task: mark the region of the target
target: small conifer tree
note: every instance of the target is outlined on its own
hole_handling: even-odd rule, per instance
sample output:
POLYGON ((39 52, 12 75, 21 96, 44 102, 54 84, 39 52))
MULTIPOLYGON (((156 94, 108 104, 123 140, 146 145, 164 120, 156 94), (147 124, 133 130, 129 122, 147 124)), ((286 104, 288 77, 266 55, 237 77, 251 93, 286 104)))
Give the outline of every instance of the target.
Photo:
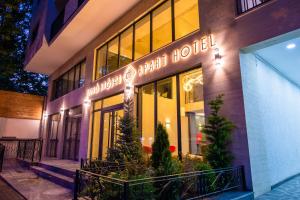
POLYGON ((211 113, 208 117, 206 125, 203 128, 202 132, 206 134, 209 144, 205 156, 210 165, 214 168, 221 168, 230 167, 233 157, 228 147, 230 143, 232 131, 234 130, 235 126, 231 121, 220 115, 220 110, 224 102, 223 99, 223 95, 218 95, 215 99, 209 102, 210 110, 211 108, 211 113))
POLYGON ((171 153, 169 149, 170 146, 167 132, 164 126, 160 123, 159 122, 157 129, 154 142, 152 145, 152 157, 151 155, 152 166, 155 170, 156 171, 156 175, 167 175, 172 173, 172 158, 171 153))

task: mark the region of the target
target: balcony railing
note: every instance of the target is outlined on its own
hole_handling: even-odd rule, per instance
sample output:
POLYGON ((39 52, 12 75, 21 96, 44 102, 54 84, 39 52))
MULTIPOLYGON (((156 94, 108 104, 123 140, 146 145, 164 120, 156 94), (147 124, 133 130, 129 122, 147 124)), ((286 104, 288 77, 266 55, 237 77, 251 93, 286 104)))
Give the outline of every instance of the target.
POLYGON ((237 11, 239 15, 247 12, 268 2, 272 0, 237 0, 237 11))
MULTIPOLYGON (((66 7, 64 7, 53 22, 51 26, 50 39, 51 41, 61 29, 64 25, 67 20, 65 20, 65 15, 66 7)), ((76 11, 86 0, 78 0, 77 3, 77 5, 76 9, 73 10, 72 14, 69 15, 72 16, 76 11)))

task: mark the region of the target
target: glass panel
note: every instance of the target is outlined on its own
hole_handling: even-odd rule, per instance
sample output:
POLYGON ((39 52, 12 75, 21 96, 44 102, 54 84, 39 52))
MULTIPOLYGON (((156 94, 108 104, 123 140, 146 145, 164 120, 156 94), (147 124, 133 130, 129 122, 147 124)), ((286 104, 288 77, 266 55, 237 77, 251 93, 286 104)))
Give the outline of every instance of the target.
POLYGON ((99 110, 98 112, 94 112, 93 127, 93 132, 92 149, 92 158, 98 158, 99 150, 100 129, 100 125, 101 113, 99 110))
POLYGON ((108 107, 119 104, 123 103, 124 99, 124 95, 123 93, 118 95, 117 95, 107 98, 103 100, 103 108, 108 107))
POLYGON ((132 62, 132 58, 133 36, 133 27, 128 28, 125 32, 121 34, 120 43, 120 67, 122 67, 132 62))
POLYGON ((81 68, 80 79, 80 84, 79 82, 80 86, 80 87, 84 85, 85 79, 85 72, 86 64, 84 60, 81 64, 81 68))
POLYGON ((175 9, 174 7, 175 13, 175 39, 181 38, 182 37, 198 29, 199 29, 199 15, 198 4, 198 0, 175 0, 175 9))
POLYGON ((155 10, 153 12, 153 50, 155 50, 167 44, 172 42, 172 28, 171 9, 171 1, 169 0, 161 6, 155 10))
POLYGON ((119 39, 117 36, 116 38, 109 42, 108 45, 107 67, 107 73, 110 73, 118 69, 118 47, 119 39))
POLYGON ((97 50, 96 59, 96 64, 95 75, 95 79, 99 79, 102 76, 106 74, 106 61, 107 49, 107 45, 104 46, 97 50))
POLYGON ((151 148, 151 146, 154 140, 154 135, 155 131, 154 126, 154 97, 155 99, 154 92, 154 85, 153 83, 142 87, 139 92, 139 99, 140 103, 139 104, 140 108, 139 109, 140 113, 139 114, 140 124, 139 126, 142 133, 142 144, 145 150, 151 148))
POLYGON ((67 73, 65 74, 64 74, 62 78, 63 82, 62 85, 63 83, 63 90, 62 95, 66 94, 68 91, 68 73, 67 73))
POLYGON ((75 89, 79 87, 80 86, 79 82, 80 84, 80 65, 77 65, 75 71, 76 71, 75 76, 75 89))
POLYGON ((110 142, 111 125, 112 113, 110 112, 106 112, 108 113, 104 113, 103 118, 104 122, 103 120, 103 135, 102 142, 103 140, 102 149, 102 159, 105 159, 107 156, 107 152, 110 142))
POLYGON ((150 15, 148 15, 146 16, 135 24, 135 41, 134 58, 135 60, 149 53, 150 53, 150 15))
POLYGON ((102 100, 99 100, 95 102, 94 105, 94 110, 97 110, 102 108, 102 100))
POLYGON ((162 80, 163 81, 158 81, 157 86, 157 116, 158 122, 160 122, 165 126, 169 136, 170 146, 173 146, 175 150, 171 153, 176 156, 178 153, 177 127, 177 109, 176 88, 176 78, 175 76, 170 78, 162 80))
POLYGON ((203 84, 202 69, 197 69, 192 71, 180 75, 180 98, 181 106, 180 104, 181 114, 181 129, 182 139, 181 137, 182 145, 182 151, 183 155, 188 154, 193 154, 202 155, 205 149, 206 143, 205 135, 201 132, 201 128, 205 121, 204 114, 203 84))
POLYGON ((73 89, 74 91, 74 77, 75 73, 74 68, 69 71, 68 88, 68 92, 72 91, 73 89))

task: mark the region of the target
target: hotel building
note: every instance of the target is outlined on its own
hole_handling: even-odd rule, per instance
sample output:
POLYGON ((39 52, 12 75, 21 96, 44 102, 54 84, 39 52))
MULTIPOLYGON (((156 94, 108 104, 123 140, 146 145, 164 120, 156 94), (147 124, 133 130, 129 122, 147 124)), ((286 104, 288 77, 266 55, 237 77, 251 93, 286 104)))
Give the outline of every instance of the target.
POLYGON ((173 151, 172 155, 181 157, 187 154, 201 156, 207 144, 204 134, 200 132, 209 112, 208 102, 220 94, 224 94, 224 105, 221 113, 236 124, 230 148, 234 155, 234 165, 243 165, 245 169, 247 188, 254 191, 255 196, 265 193, 278 184, 290 177, 300 173, 300 134, 299 120, 300 76, 300 5, 298 0, 110 0, 35 0, 34 4, 31 32, 25 63, 25 70, 49 75, 49 87, 41 134, 44 142, 43 157, 78 161, 82 158, 94 158, 105 159, 107 148, 113 146, 119 119, 124 113, 123 108, 124 98, 130 97, 134 99, 134 113, 143 146, 150 147, 154 138, 156 125, 160 122, 166 126, 173 151))

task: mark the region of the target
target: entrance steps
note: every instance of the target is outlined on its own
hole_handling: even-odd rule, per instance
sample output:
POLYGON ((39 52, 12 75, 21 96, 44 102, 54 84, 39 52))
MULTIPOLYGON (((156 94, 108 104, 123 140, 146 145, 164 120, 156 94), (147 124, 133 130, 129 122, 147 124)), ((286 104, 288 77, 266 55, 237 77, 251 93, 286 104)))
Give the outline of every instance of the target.
POLYGON ((74 187, 74 178, 76 173, 76 169, 78 169, 80 164, 73 161, 65 160, 46 160, 48 161, 43 161, 39 163, 35 166, 30 167, 33 172, 39 176, 65 188, 72 189, 73 191, 74 187))

